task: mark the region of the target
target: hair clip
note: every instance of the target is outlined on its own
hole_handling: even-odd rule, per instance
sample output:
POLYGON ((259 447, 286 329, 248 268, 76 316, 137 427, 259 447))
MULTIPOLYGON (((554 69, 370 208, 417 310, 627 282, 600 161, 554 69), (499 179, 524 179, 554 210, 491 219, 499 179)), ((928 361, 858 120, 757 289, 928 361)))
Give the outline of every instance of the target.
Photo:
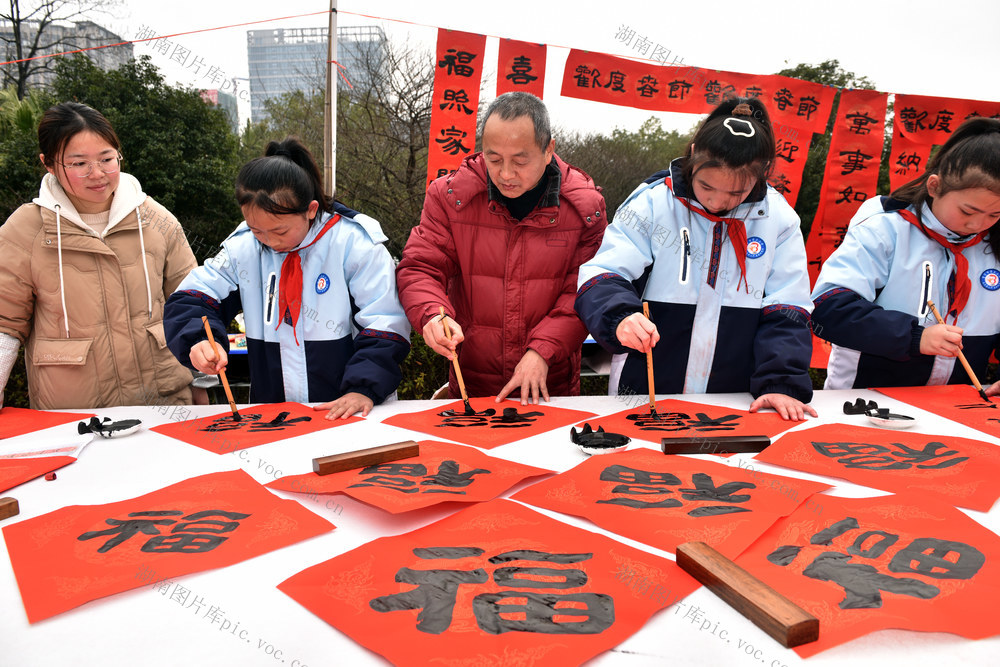
POLYGON ((735 118, 726 118, 722 124, 729 130, 732 135, 737 136, 753 137, 755 134, 755 129, 752 123, 747 120, 735 118), (730 124, 734 122, 746 124, 748 131, 738 130, 730 124))
POLYGON ((739 104, 732 110, 731 114, 735 116, 752 116, 753 112, 749 104, 744 102, 739 104))

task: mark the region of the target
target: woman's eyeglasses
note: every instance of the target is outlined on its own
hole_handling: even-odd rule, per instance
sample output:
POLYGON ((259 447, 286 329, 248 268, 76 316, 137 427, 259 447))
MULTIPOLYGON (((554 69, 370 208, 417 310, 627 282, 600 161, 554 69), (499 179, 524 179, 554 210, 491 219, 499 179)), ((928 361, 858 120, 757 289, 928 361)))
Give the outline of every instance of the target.
POLYGON ((61 163, 68 173, 81 178, 89 176, 92 172, 95 165, 105 174, 110 174, 118 172, 120 168, 120 162, 124 157, 119 153, 118 155, 101 159, 96 161, 80 160, 73 160, 67 163, 61 163))

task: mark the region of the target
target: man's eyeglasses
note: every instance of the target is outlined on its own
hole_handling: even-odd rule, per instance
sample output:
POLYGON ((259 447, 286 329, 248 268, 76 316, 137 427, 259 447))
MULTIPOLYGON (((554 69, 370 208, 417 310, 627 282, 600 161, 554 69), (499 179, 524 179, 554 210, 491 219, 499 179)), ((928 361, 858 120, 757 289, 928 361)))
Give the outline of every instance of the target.
POLYGON ((67 163, 61 163, 68 173, 81 178, 89 176, 92 172, 95 165, 105 174, 110 174, 118 172, 120 168, 120 161, 124 158, 120 153, 118 155, 101 159, 96 161, 80 160, 73 160, 67 163))

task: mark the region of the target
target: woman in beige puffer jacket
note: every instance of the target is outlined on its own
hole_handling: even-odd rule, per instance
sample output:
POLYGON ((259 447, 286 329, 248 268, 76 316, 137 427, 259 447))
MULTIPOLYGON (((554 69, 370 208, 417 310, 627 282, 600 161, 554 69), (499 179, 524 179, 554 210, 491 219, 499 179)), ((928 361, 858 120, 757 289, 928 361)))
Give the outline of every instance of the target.
POLYGON ((120 143, 109 122, 96 109, 69 101, 47 109, 39 126, 40 158, 48 173, 43 177, 38 197, 17 209, 0 229, 0 389, 5 385, 20 343, 25 345, 30 405, 35 409, 94 408, 122 405, 191 404, 191 372, 175 360, 165 343, 162 322, 164 299, 197 263, 177 219, 143 192, 137 179, 120 171, 120 143))

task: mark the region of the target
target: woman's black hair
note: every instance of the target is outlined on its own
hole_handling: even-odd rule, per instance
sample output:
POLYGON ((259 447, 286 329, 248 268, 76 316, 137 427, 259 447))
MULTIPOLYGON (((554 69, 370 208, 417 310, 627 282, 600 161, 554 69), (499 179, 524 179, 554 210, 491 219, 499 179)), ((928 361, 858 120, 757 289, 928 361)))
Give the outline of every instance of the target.
POLYGON ((236 197, 240 207, 249 205, 274 215, 305 213, 313 200, 319 203, 320 211, 333 213, 333 199, 324 193, 322 179, 319 168, 309 150, 296 138, 289 137, 280 142, 274 140, 268 143, 264 156, 253 159, 242 167, 236 180, 236 197))
POLYGON ((750 197, 761 195, 775 157, 775 145, 772 127, 766 107, 759 99, 751 97, 731 97, 726 99, 713 110, 695 133, 685 152, 686 158, 683 165, 683 175, 686 183, 691 184, 695 175, 703 168, 724 167, 744 174, 756 184, 750 197))
MULTIPOLYGON (((1000 196, 1000 120, 982 117, 973 117, 962 123, 952 134, 928 163, 926 171, 919 177, 901 186, 891 193, 892 198, 906 202, 913 206, 919 219, 923 204, 934 202, 927 189, 928 178, 936 173, 940 179, 939 196, 952 191, 976 188, 984 188, 1000 196)), ((996 233, 996 222, 991 228, 989 242, 995 257, 1000 257, 1000 233, 996 233)))
POLYGON ((39 146, 46 167, 53 167, 57 160, 62 161, 62 155, 68 142, 78 133, 88 131, 95 133, 110 144, 115 150, 120 152, 121 144, 109 121, 98 111, 87 105, 76 102, 64 102, 52 106, 43 113, 38 129, 39 146))

